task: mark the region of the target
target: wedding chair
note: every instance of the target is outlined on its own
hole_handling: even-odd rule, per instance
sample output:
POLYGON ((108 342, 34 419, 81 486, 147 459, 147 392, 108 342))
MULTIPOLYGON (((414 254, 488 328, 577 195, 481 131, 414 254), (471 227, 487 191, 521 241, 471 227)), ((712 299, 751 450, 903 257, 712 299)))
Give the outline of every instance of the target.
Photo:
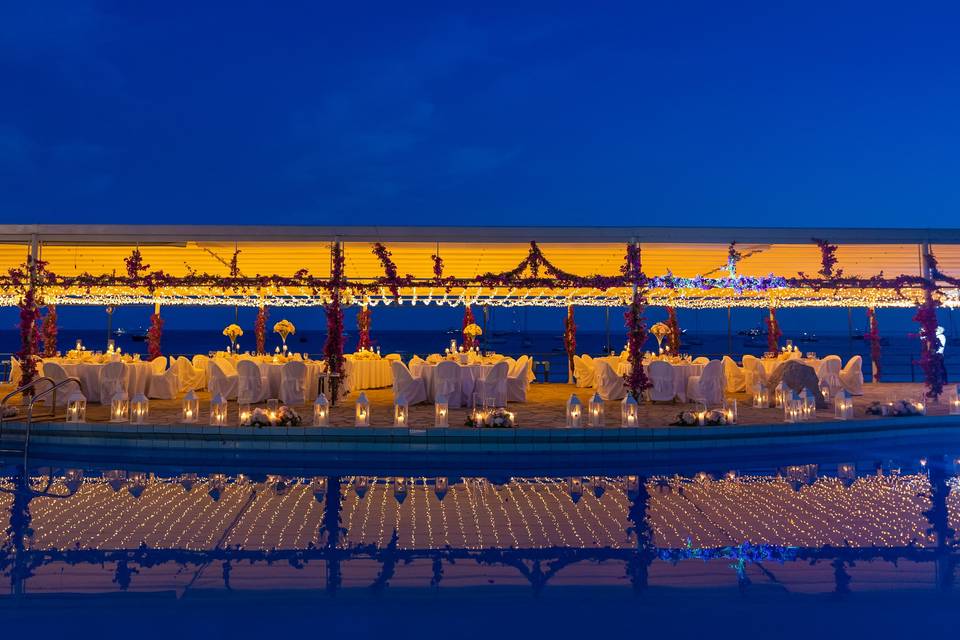
MULTIPOLYGON (((242 360, 237 363, 238 383, 238 402, 254 404, 266 400, 270 392, 268 379, 257 363, 251 360, 242 360)), ((281 369, 281 381, 284 376, 281 369)))
POLYGON ((517 369, 517 361, 513 358, 508 356, 503 359, 508 365, 508 374, 507 372, 508 377, 514 375, 517 369))
MULTIPOLYGON (((51 361, 43 362, 42 371, 43 375, 52 379, 54 385, 68 379, 70 377, 62 366, 57 363, 51 361)), ((75 391, 81 391, 80 385, 73 383, 58 388, 56 392, 58 406, 63 406, 67 404, 67 398, 75 391)), ((37 395, 51 386, 48 382, 44 384, 35 386, 37 395)))
POLYGON ((400 361, 391 361, 390 365, 393 376, 393 391, 395 404, 404 401, 409 405, 418 404, 427 401, 426 387, 422 378, 412 376, 410 372, 404 364, 400 361))
POLYGON ((436 365, 433 372, 434 376, 434 385, 435 397, 444 396, 447 398, 449 407, 460 407, 462 403, 461 370, 457 363, 450 361, 443 361, 436 365))
POLYGON ((177 395, 180 386, 177 368, 171 367, 167 370, 167 357, 161 356, 150 361, 151 372, 147 387, 147 397, 155 399, 174 399, 177 395))
POLYGON ((831 398, 843 387, 840 375, 841 373, 841 360, 839 356, 835 355, 829 355, 824 358, 819 367, 817 373, 818 380, 822 383, 826 384, 830 390, 831 398))
POLYGON ((722 362, 718 360, 711 360, 705 366, 701 374, 692 376, 688 379, 687 388, 687 399, 706 404, 719 404, 723 402, 724 391, 723 366, 722 362))
POLYGON ((192 366, 203 375, 202 384, 199 388, 203 389, 207 388, 210 375, 210 358, 204 355, 199 354, 192 357, 192 366))
POLYGON ((179 391, 184 393, 189 391, 202 389, 205 385, 205 373, 195 368, 189 359, 182 356, 178 356, 175 361, 180 385, 179 391))
POLYGON ((507 381, 507 402, 526 402, 527 393, 530 382, 528 376, 531 364, 530 359, 526 356, 522 356, 518 361, 518 367, 513 374, 508 376, 507 381))
POLYGON ((100 368, 99 381, 100 390, 99 397, 102 404, 109 404, 112 398, 118 393, 127 391, 126 370, 126 365, 122 362, 109 362, 100 368))
POLYGON ((692 360, 693 365, 694 364, 701 364, 705 365, 709 363, 709 358, 702 356, 701 356, 692 360))
POLYGON ((384 356, 384 360, 385 359, 392 362, 396 361, 397 362, 401 362, 402 358, 400 354, 396 353, 391 353, 384 356))
POLYGON ((11 356, 10 360, 11 366, 8 382, 16 388, 19 387, 22 379, 22 368, 20 362, 15 356, 11 356))
POLYGON ((593 386, 595 375, 593 366, 587 363, 583 356, 573 355, 574 367, 574 377, 577 388, 588 388, 593 386))
POLYGON ((281 369, 280 399, 284 404, 297 406, 301 406, 307 404, 307 366, 301 361, 291 361, 284 364, 281 369))
POLYGON ((415 354, 411 359, 409 365, 409 370, 411 374, 415 377, 422 377, 422 369, 424 365, 424 360, 415 354))
POLYGON ((209 361, 209 371, 208 386, 211 396, 219 394, 226 400, 236 399, 239 377, 235 370, 229 362, 222 358, 215 358, 209 361))
POLYGON ((726 381, 726 387, 725 391, 729 394, 745 391, 745 373, 736 363, 733 359, 728 356, 724 355, 722 359, 724 374, 726 381))
POLYGON ((613 370, 609 363, 600 359, 594 360, 595 372, 595 378, 594 383, 596 391, 604 400, 622 400, 627 394, 626 388, 622 377, 613 370))
POLYGON ((753 393, 759 390, 760 384, 767 385, 767 378, 763 366, 759 359, 749 354, 745 354, 742 359, 745 387, 746 393, 753 393))
POLYGON ((653 385, 648 391, 648 395, 651 401, 673 401, 676 395, 676 390, 674 384, 674 368, 670 363, 658 360, 653 360, 648 367, 648 373, 650 381, 653 385))
POLYGON ((863 386, 864 382, 862 370, 862 357, 859 355, 855 355, 849 359, 847 364, 841 371, 839 375, 844 389, 853 395, 863 395, 863 386))
POLYGON ((517 360, 517 371, 526 363, 530 362, 530 366, 526 367, 526 375, 528 383, 532 383, 536 378, 533 370, 533 363, 529 355, 521 355, 517 360))
POLYGON ((509 368, 507 361, 501 361, 492 366, 483 379, 481 385, 483 399, 494 398, 496 407, 505 407, 507 399, 507 383, 509 368))
POLYGON ((438 354, 430 354, 425 361, 431 364, 435 364, 439 363, 444 359, 438 354))

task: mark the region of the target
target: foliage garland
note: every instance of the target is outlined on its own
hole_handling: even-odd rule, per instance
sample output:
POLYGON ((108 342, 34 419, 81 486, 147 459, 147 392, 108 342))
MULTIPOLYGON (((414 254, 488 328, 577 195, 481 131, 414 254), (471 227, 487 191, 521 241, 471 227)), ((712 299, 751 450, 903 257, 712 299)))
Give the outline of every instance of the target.
POLYGON ((767 337, 768 341, 768 350, 775 353, 779 350, 779 340, 782 335, 776 316, 776 309, 771 307, 769 310, 769 314, 766 320, 767 329, 768 333, 767 337))
POLYGON ((624 276, 634 284, 634 288, 628 308, 624 315, 628 341, 627 345, 628 357, 631 366, 629 372, 623 376, 628 392, 639 402, 643 391, 652 386, 645 373, 642 363, 642 349, 647 337, 647 328, 643 314, 645 302, 643 282, 645 278, 642 272, 640 246, 635 243, 628 243, 626 252, 625 263, 621 269, 624 276))
POLYGON ((154 312, 150 317, 151 325, 147 332, 146 341, 147 339, 148 357, 151 361, 162 356, 161 344, 164 322, 159 313, 154 312))
POLYGON ((913 319, 921 325, 919 334, 921 345, 920 365, 924 372, 927 389, 925 396, 936 399, 941 395, 946 381, 946 373, 943 355, 938 349, 937 333, 938 323, 936 312, 936 308, 940 305, 940 301, 934 298, 932 293, 928 291, 924 303, 920 305, 913 319))
POLYGON ((357 316, 358 340, 357 349, 369 349, 373 346, 370 338, 371 318, 371 310, 365 304, 358 313, 357 316))
POLYGON ((564 345, 568 360, 569 370, 573 372, 573 358, 576 352, 576 340, 577 326, 575 322, 574 309, 574 305, 568 305, 566 315, 564 321, 564 345))
POLYGON ((266 343, 265 345, 267 324, 269 313, 265 305, 260 305, 255 323, 255 332, 256 353, 262 355, 266 353, 266 343))
POLYGON ((881 381, 882 374, 881 361, 881 337, 879 331, 879 327, 875 308, 872 307, 867 309, 868 330, 863 338, 870 343, 871 360, 873 365, 873 378, 875 382, 881 381))
POLYGON ((679 325, 675 308, 671 306, 667 306, 667 313, 668 315, 666 324, 670 329, 670 333, 667 340, 672 354, 679 354, 681 349, 681 330, 679 325))
POLYGON ((43 319, 42 326, 43 355, 48 358, 55 357, 57 353, 57 339, 58 333, 57 318, 57 314, 55 305, 48 305, 46 314, 43 319))
POLYGON ((340 387, 343 383, 343 359, 344 336, 343 314, 341 304, 341 292, 345 284, 344 272, 345 260, 342 245, 338 242, 333 245, 331 255, 331 267, 332 281, 334 285, 329 303, 325 307, 327 318, 327 334, 324 346, 324 352, 328 372, 338 375, 331 379, 331 394, 330 403, 336 404, 340 387))

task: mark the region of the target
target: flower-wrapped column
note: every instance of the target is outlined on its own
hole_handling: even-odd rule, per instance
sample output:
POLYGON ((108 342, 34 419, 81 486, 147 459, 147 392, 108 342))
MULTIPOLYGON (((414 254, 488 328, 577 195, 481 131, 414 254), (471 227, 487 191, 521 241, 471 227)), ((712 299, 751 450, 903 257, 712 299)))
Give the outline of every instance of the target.
POLYGON ((872 365, 872 378, 873 382, 881 382, 881 340, 875 308, 871 307, 867 309, 868 331, 864 337, 865 340, 869 342, 872 365))
POLYGON ((371 319, 372 313, 368 306, 364 304, 358 313, 357 318, 358 339, 357 350, 368 350, 372 348, 372 342, 370 337, 371 319))
POLYGON ((339 392, 344 382, 343 377, 343 353, 344 337, 343 316, 341 304, 341 296, 345 283, 344 274, 345 260, 341 243, 338 241, 333 243, 331 250, 331 278, 330 301, 325 306, 327 318, 327 333, 324 352, 328 372, 335 375, 331 378, 330 399, 331 404, 335 405, 338 399, 339 392))
POLYGON ((681 331, 679 325, 675 308, 670 305, 667 309, 668 316, 666 323, 670 331, 668 338, 668 343, 670 348, 670 352, 675 355, 680 353, 681 343, 680 335, 681 331))
POLYGON ((772 307, 769 310, 769 316, 766 322, 768 333, 768 351, 775 353, 779 351, 779 340, 782 335, 776 316, 776 309, 772 307))
POLYGON ((266 353, 265 341, 267 321, 269 317, 269 313, 266 306, 260 306, 255 323, 255 331, 256 353, 262 355, 266 353))
POLYGON ((48 305, 46 314, 43 319, 42 327, 43 353, 44 357, 55 357, 57 352, 57 339, 58 333, 57 318, 57 314, 55 305, 48 305))
POLYGON ((925 375, 925 382, 927 387, 926 396, 935 399, 941 395, 946 381, 946 371, 938 329, 939 327, 936 312, 936 308, 940 305, 940 301, 934 298, 932 292, 928 290, 924 301, 918 309, 913 319, 920 324, 920 332, 921 350, 920 363, 925 375))
POLYGON ((644 371, 642 361, 642 348, 647 336, 646 326, 643 314, 645 304, 644 291, 645 276, 642 272, 640 249, 639 243, 630 243, 627 247, 625 264, 622 268, 622 272, 632 284, 632 291, 631 300, 625 315, 628 342, 627 347, 630 370, 624 377, 628 392, 639 401, 644 390, 648 389, 651 385, 644 371))
MULTIPOLYGON (((31 284, 19 302, 20 318, 19 326, 21 342, 21 348, 16 354, 21 364, 22 372, 20 386, 28 384, 37 377, 39 357, 38 352, 39 331, 37 324, 40 314, 36 299, 36 291, 31 284)), ((33 389, 28 389, 23 396, 33 396, 33 389)))
POLYGON ((567 312, 564 322, 564 344, 568 359, 568 384, 574 384, 574 368, 573 359, 576 352, 576 334, 577 328, 574 317, 574 309, 573 305, 568 305, 567 312))
POLYGON ((475 342, 476 342, 475 336, 472 332, 468 332, 467 328, 475 324, 475 318, 470 305, 466 305, 465 308, 463 321, 462 344, 464 351, 468 351, 472 349, 476 346, 475 342))
POLYGON ((158 302, 155 306, 154 312, 151 316, 151 325, 147 332, 146 336, 148 351, 148 357, 151 361, 162 356, 161 342, 164 322, 160 315, 160 306, 158 302))

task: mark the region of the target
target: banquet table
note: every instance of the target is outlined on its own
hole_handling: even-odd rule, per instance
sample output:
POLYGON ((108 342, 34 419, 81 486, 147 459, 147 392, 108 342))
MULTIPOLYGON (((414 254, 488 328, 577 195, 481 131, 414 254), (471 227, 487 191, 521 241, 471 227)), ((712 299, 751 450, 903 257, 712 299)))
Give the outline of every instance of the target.
MULTIPOLYGON (((246 359, 253 360, 268 381, 269 393, 269 398, 280 398, 282 372, 285 362, 274 362, 271 356, 252 357, 242 356, 233 361, 235 366, 238 360, 246 359)), ((313 360, 303 360, 307 371, 306 387, 308 400, 312 401, 317 394, 319 389, 319 380, 326 368, 324 362, 313 360)))
MULTIPOLYGON (((68 376, 80 379, 82 392, 89 402, 102 402, 100 386, 100 373, 106 363, 82 361, 60 358, 52 358, 43 360, 55 362, 63 367, 68 376)), ((139 393, 146 395, 148 391, 148 385, 151 373, 150 363, 142 360, 123 361, 126 378, 126 391, 130 398, 139 393)))
MULTIPOLYGON (((477 383, 485 377, 493 365, 484 363, 458 364, 460 373, 459 380, 459 388, 454 397, 460 399, 456 404, 453 398, 447 398, 451 406, 471 406, 473 393, 477 387, 477 383)), ((428 402, 433 403, 436 399, 438 390, 435 379, 436 363, 424 363, 420 371, 420 376, 424 381, 428 402)))
POLYGON ((356 391, 389 387, 393 384, 393 379, 390 361, 384 358, 372 359, 358 359, 347 354, 345 364, 345 371, 346 379, 345 386, 348 391, 356 391))
POLYGON ((769 378, 778 367, 783 364, 790 361, 797 361, 807 365, 813 368, 815 372, 819 371, 819 367, 822 362, 822 358, 783 358, 778 357, 774 358, 759 358, 767 378, 769 378))
MULTIPOLYGON (((686 402, 686 395, 687 385, 690 377, 702 374, 705 364, 699 364, 687 361, 675 363, 669 362, 673 371, 673 385, 676 397, 682 402, 686 402)), ((629 374, 632 368, 629 361, 618 360, 614 369, 619 375, 624 376, 629 374)), ((649 376, 649 367, 651 360, 643 361, 644 370, 649 376)))

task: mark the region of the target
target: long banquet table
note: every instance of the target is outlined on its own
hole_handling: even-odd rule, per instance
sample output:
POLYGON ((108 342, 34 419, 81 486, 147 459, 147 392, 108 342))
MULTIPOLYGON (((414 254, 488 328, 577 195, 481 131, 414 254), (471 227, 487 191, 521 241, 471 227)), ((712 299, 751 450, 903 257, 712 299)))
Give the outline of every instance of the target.
MULTIPOLYGON (((451 406, 470 406, 473 394, 477 387, 478 382, 482 380, 494 365, 482 363, 458 364, 460 374, 458 382, 459 389, 454 392, 454 396, 448 399, 451 406)), ((435 402, 438 392, 435 376, 437 363, 425 363, 420 370, 420 376, 424 381, 428 402, 435 402)))
MULTIPOLYGON (((89 402, 102 402, 100 383, 100 372, 107 363, 79 361, 62 358, 43 359, 44 362, 54 362, 62 366, 67 375, 80 379, 82 392, 89 402)), ((147 394, 151 372, 151 367, 149 362, 141 360, 123 361, 126 380, 126 389, 128 396, 132 397, 137 394, 147 394)))

